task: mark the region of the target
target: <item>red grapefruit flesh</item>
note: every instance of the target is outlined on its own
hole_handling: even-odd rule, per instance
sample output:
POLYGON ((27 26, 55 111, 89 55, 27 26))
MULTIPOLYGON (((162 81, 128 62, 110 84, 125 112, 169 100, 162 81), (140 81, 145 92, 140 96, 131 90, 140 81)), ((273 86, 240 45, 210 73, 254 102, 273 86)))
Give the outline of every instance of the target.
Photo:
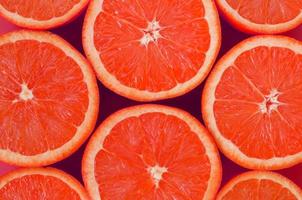
POLYGON ((36 29, 48 29, 57 27, 62 25, 68 22, 77 16, 86 6, 89 2, 89 0, 29 0, 0 0, 0 14, 5 18, 11 22, 17 25, 25 28, 36 29))
POLYGON ((302 81, 302 43, 294 39, 282 36, 260 36, 250 38, 240 43, 231 49, 217 64, 209 77, 203 93, 202 108, 203 116, 206 124, 210 131, 214 136, 223 153, 232 160, 245 167, 255 169, 277 169, 289 167, 302 161, 302 110, 301 103, 302 95, 301 91, 302 81))
POLYGON ((97 118, 99 100, 97 83, 93 72, 90 66, 83 56, 60 37, 50 33, 45 32, 25 31, 17 31, 0 36, 0 149, 0 160, 14 165, 29 166, 36 166, 47 165, 59 161, 73 153, 86 139, 93 129, 97 118))
POLYGON ((222 188, 217 197, 217 200, 253 200, 257 199, 274 200, 302 200, 302 192, 300 188, 294 183, 290 180, 283 176, 276 173, 260 171, 251 171, 242 174, 236 177, 231 180, 222 188))
POLYGON ((109 199, 113 200, 124 199, 211 199, 215 196, 220 184, 222 172, 219 155, 214 142, 208 134, 207 130, 193 117, 189 114, 181 110, 175 108, 157 105, 142 105, 133 107, 126 108, 115 113, 110 116, 101 124, 92 137, 84 153, 82 170, 84 182, 89 193, 92 199, 109 199))
POLYGON ((43 200, 45 199, 50 200, 89 200, 88 195, 84 188, 76 179, 62 171, 52 168, 26 168, 13 171, 0 177, 0 199, 5 200, 28 200, 26 199, 43 200))
POLYGON ((240 30, 248 33, 259 34, 275 34, 285 32, 295 28, 299 26, 302 22, 302 0, 276 0, 272 1, 268 0, 215 0, 222 13, 231 24, 236 28, 240 30))
POLYGON ((134 100, 143 101, 151 101, 170 98, 184 94, 196 87, 206 76, 210 70, 214 62, 220 47, 220 29, 219 18, 213 1, 209 0, 175 0, 171 1, 161 0, 127 0, 123 1, 111 0, 95 0, 90 3, 84 23, 83 30, 83 45, 87 56, 93 65, 98 77, 104 85, 118 94, 134 100))

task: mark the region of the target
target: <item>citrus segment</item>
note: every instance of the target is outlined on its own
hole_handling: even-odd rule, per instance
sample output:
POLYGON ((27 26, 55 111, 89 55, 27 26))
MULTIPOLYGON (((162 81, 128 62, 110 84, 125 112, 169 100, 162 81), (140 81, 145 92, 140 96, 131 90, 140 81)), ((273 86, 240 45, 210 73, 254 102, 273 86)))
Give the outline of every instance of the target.
POLYGON ((81 1, 79 0, 73 0, 69 1, 65 0, 61 1, 44 1, 34 0, 30 2, 28 1, 22 0, 17 2, 11 3, 10 1, 6 0, 1 0, 0 4, 1 3, 5 9, 9 10, 11 12, 19 13, 18 14, 27 18, 31 18, 39 20, 48 20, 54 17, 59 17, 63 15, 75 5, 79 3, 81 1))
POLYGON ((170 66, 174 66, 172 71, 174 80, 176 86, 176 83, 182 83, 186 82, 189 78, 195 77, 194 76, 198 70, 198 63, 200 62, 204 62, 205 58, 205 55, 198 52, 198 50, 192 48, 188 48, 180 44, 177 44, 170 40, 163 40, 159 42, 158 43, 158 47, 160 58, 162 58, 166 65, 171 68, 170 66))
POLYGON ((98 91, 95 79, 93 73, 85 59, 66 42, 57 36, 47 33, 28 31, 21 31, 5 34, 0 39, 0 73, 1 79, 0 86, 1 90, 0 95, 0 133, 0 160, 18 165, 43 165, 55 162, 69 155, 78 148, 88 136, 93 127, 96 120, 98 109, 98 91))
POLYGON ((279 0, 274 2, 268 1, 255 1, 257 0, 248 1, 246 0, 239 3, 233 0, 225 0, 230 4, 232 8, 238 10, 238 12, 241 16, 250 21, 261 24, 277 24, 286 22, 296 17, 300 14, 300 9, 302 6, 302 2, 298 0, 296 1, 283 1, 279 0))
POLYGON ((217 200, 231 200, 235 199, 240 200, 265 199, 271 200, 275 199, 298 200, 302 199, 302 192, 300 188, 294 183, 285 177, 276 173, 269 172, 255 171, 251 171, 242 174, 232 179, 222 188, 217 197, 217 200))
POLYGON ((31 169, 22 169, 11 172, 0 177, 0 199, 12 200, 15 199, 47 199, 52 200, 61 199, 84 200, 88 200, 88 196, 82 185, 75 179, 69 175, 62 171, 52 168, 35 168, 31 169))
POLYGON ((296 27, 302 22, 302 14, 301 10, 302 6, 302 0, 285 1, 281 0, 273 1, 266 0, 262 1, 254 0, 216 0, 216 1, 222 12, 230 22, 237 28, 243 31, 253 33, 264 33, 268 34, 279 33, 287 31, 296 27))
POLYGON ((161 22, 164 26, 171 26, 181 24, 188 22, 194 21, 198 19, 202 19, 206 15, 205 8, 206 1, 202 1, 202 4, 200 0, 183 1, 185 0, 175 1, 166 1, 160 0, 160 5, 158 6, 157 17, 161 22))
POLYGON ((85 184, 92 198, 97 199, 104 199, 108 198, 115 199, 140 199, 144 198, 151 199, 170 199, 174 198, 179 199, 210 199, 214 197, 220 183, 221 177, 221 168, 218 153, 213 142, 199 122, 191 116, 183 111, 174 108, 156 105, 143 105, 141 106, 131 107, 117 112, 106 119, 97 130, 90 141, 85 151, 83 161, 83 176, 85 184))
POLYGON ((183 23, 182 24, 168 27, 164 27, 162 31, 161 32, 161 36, 163 40, 168 40, 175 44, 178 44, 178 46, 182 46, 187 48, 188 49, 192 48, 199 52, 205 52, 209 49, 210 43, 210 36, 208 30, 208 24, 206 20, 204 19, 198 19, 183 23), (196 27, 196 30, 192 31, 192 27, 196 27))
POLYGON ((138 30, 132 25, 122 20, 118 20, 114 16, 106 14, 107 13, 102 13, 97 18, 95 23, 100 24, 100 26, 95 27, 95 31, 100 34, 95 34, 94 40, 95 46, 100 53, 106 52, 106 51, 111 49, 115 50, 119 50, 115 48, 117 48, 127 44, 128 43, 134 42, 138 40, 142 37, 142 33, 138 30), (123 28, 122 30, 120 26, 124 27, 123 28))
POLYGON ((208 80, 203 93, 202 107, 204 120, 216 139, 221 149, 228 157, 244 167, 259 169, 275 169, 288 167, 294 165, 302 160, 302 155, 301 116, 301 109, 299 108, 302 96, 298 89, 302 79, 297 75, 302 69, 302 46, 300 42, 286 37, 276 36, 261 36, 248 39, 240 43, 232 49, 218 62, 208 80))
POLYGON ((301 73, 301 67, 302 63, 301 58, 301 54, 296 54, 295 51, 290 49, 286 47, 272 47, 260 46, 262 47, 257 47, 249 51, 245 52, 236 59, 234 64, 246 77, 252 83, 263 93, 267 94, 274 88, 280 88, 280 90, 285 90, 290 88, 301 82, 301 80, 297 74, 301 73), (292 68, 285 69, 289 64, 292 68), (292 77, 292 79, 288 81, 288 77, 292 77), (266 66, 265 69, 261 66, 266 66))
POLYGON ((36 29, 48 29, 60 26, 68 22, 78 15, 85 7, 88 4, 89 0, 43 0, 45 1, 37 0, 28 1, 24 0, 17 1, 5 0, 0 0, 0 14, 5 18, 11 22, 19 26, 27 28, 36 29))
POLYGON ((212 1, 205 0, 205 1, 196 0, 188 1, 172 1, 170 2, 158 0, 146 1, 142 0, 136 1, 131 0, 123 1, 111 1, 107 0, 103 1, 98 0, 91 3, 86 16, 83 29, 83 45, 86 53, 93 65, 100 80, 108 87, 117 93, 128 98, 141 101, 149 101, 169 98, 181 95, 196 87, 203 80, 210 69, 218 52, 220 44, 220 33, 219 20, 217 15, 215 6, 212 1), (203 8, 207 6, 207 12, 203 8))
POLYGON ((151 21, 157 17, 159 8, 163 5, 161 0, 150 0, 152 1, 146 0, 140 0, 136 1, 137 6, 141 8, 144 18, 150 21, 151 21))

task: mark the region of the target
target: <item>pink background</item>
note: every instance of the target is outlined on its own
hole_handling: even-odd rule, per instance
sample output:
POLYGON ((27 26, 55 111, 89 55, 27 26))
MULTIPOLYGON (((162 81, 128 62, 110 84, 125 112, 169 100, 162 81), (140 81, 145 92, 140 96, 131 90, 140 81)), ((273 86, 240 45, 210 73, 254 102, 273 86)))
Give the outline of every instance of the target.
MULTIPOLYGON (((99 82, 99 87, 101 98, 100 114, 97 125, 98 125, 111 113, 119 109, 129 106, 138 104, 140 103, 126 99, 115 94, 107 89, 99 82)), ((203 84, 182 97, 175 98, 171 100, 167 100, 158 102, 157 103, 181 108, 189 112, 199 119, 201 120, 200 105, 200 98, 203 84)), ((81 42, 81 30, 84 14, 83 14, 68 25, 52 30, 52 32, 60 35, 76 47, 79 51, 83 53, 81 42)), ((63 170, 71 174, 81 181, 81 159, 86 142, 78 151, 68 158, 51 166, 53 166, 63 170)), ((222 21, 222 37, 223 42, 219 57, 222 55, 234 45, 248 36, 235 30, 230 26, 226 22, 222 21)), ((241 167, 240 167, 222 155, 221 156, 223 167, 223 179, 222 186, 231 178, 237 174, 238 174, 247 170, 241 167)), ((288 169, 277 171, 279 172, 292 180, 302 188, 302 164, 300 164, 288 169)), ((18 28, 0 17, 0 34, 1 34, 18 29, 18 28)), ((302 41, 302 25, 300 27, 286 34, 302 41)), ((0 162, 0 175, 16 168, 5 164, 0 162)))

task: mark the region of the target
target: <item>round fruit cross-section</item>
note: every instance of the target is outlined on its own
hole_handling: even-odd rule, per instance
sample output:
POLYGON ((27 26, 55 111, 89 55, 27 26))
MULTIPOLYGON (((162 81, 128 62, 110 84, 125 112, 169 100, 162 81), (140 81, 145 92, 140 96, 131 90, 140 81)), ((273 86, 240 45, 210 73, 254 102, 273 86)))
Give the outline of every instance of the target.
POLYGON ((93 65, 98 76, 105 86, 122 96, 139 101, 151 101, 170 98, 182 95, 188 92, 197 86, 206 76, 210 70, 219 50, 221 40, 219 18, 213 0, 180 0, 176 1, 156 0, 127 0, 123 1, 115 0, 95 0, 90 3, 84 23, 83 30, 83 44, 86 55, 93 65))
POLYGON ((59 161, 73 153, 86 139, 93 129, 97 118, 99 101, 98 90, 95 77, 90 66, 83 56, 64 40, 58 36, 46 32, 24 31, 17 31, 0 36, 0 155, 0 160, 14 165, 29 166, 36 166, 47 165, 59 161))
POLYGON ((89 200, 88 195, 84 188, 76 179, 62 171, 58 170, 54 168, 24 168, 11 172, 0 177, 0 200, 27 200, 31 199, 36 200, 40 200, 44 199, 51 200, 89 200))
POLYGON ((96 131, 89 142, 84 154, 82 172, 85 185, 93 200, 104 199, 118 200, 123 199, 192 199, 196 200, 207 199, 213 199, 219 187, 221 179, 221 165, 218 152, 214 143, 207 131, 200 123, 197 119, 184 111, 171 107, 156 105, 143 105, 126 108, 115 113, 108 117, 100 126, 96 131))
POLYGON ((228 21, 236 28, 242 31, 249 33, 254 33, 273 34, 285 32, 290 30, 302 24, 302 0, 276 0, 272 1, 268 0, 216 0, 218 6, 228 21))
POLYGON ((11 22, 19 26, 32 29, 48 29, 60 26, 68 22, 77 16, 86 6, 89 2, 89 0, 17 0, 19 1, 11 0, 0 0, 0 14, 5 18, 11 22))
POLYGON ((221 58, 210 75, 203 92, 202 107, 203 116, 206 124, 210 131, 214 136, 223 153, 232 160, 245 167, 255 169, 277 169, 289 167, 302 161, 302 75, 302 43, 291 38, 280 36, 258 36, 245 40, 237 45, 221 58))
POLYGON ((292 181, 281 175, 276 173, 260 171, 251 171, 242 174, 230 180, 221 190, 217 196, 217 200, 253 200, 257 199, 262 200, 295 200, 302 200, 302 190, 294 183, 292 181))

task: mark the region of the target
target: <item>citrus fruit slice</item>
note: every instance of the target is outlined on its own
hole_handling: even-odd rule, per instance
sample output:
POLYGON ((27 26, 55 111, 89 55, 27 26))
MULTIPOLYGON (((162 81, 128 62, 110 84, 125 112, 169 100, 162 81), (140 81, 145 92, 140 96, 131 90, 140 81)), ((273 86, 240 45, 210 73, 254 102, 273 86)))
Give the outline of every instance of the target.
POLYGON ((203 94, 202 109, 204 120, 210 131, 214 136, 223 153, 232 160, 245 167, 255 169, 277 169, 289 167, 302 161, 302 110, 301 106, 302 92, 302 43, 294 39, 282 36, 258 36, 245 40, 237 45, 222 57, 213 70, 207 81, 203 94))
POLYGON ((1 15, 12 23, 22 27, 34 29, 48 29, 60 26, 68 22, 74 18, 85 8, 89 1, 90 0, 30 0, 32 1, 24 0, 0 0, 0 15, 1 15))
POLYGON ((175 108, 157 105, 142 105, 133 107, 126 108, 115 113, 108 117, 99 127, 93 135, 88 144, 83 157, 82 170, 84 182, 89 193, 94 200, 103 199, 109 199, 113 200, 124 199, 213 199, 219 187, 222 173, 220 159, 215 144, 204 127, 200 123, 197 119, 184 111, 175 108))
POLYGON ((21 200, 31 199, 40 200, 44 199, 51 200, 89 200, 88 195, 83 186, 74 178, 70 175, 60 170, 53 168, 26 168, 13 171, 0 177, 0 199, 5 200, 21 200))
POLYGON ((274 1, 266 0, 216 0, 218 6, 222 13, 229 22, 236 28, 244 32, 251 33, 273 34, 285 32, 295 28, 302 23, 302 0, 276 0, 274 1))
POLYGON ((25 31, 16 31, 0 36, 0 149, 0 160, 14 165, 27 166, 36 166, 47 165, 58 161, 68 156, 76 150, 85 140, 89 135, 93 129, 97 118, 99 101, 98 90, 96 79, 90 66, 83 56, 78 52, 68 43, 60 37, 50 33, 45 32, 25 31))
POLYGON ((251 171, 242 174, 232 179, 222 188, 217 197, 217 200, 253 200, 257 199, 273 200, 302 200, 302 192, 300 188, 294 183, 290 180, 283 176, 277 173, 260 171, 251 171))
POLYGON ((91 2, 87 12, 83 27, 83 44, 86 55, 94 67, 98 77, 105 86, 122 96, 139 101, 150 101, 175 97, 183 94, 191 90, 199 84, 206 76, 210 70, 219 50, 221 39, 219 18, 213 1, 209 0, 180 0, 176 1, 152 0, 127 0, 123 1, 111 0, 96 0, 91 2))

